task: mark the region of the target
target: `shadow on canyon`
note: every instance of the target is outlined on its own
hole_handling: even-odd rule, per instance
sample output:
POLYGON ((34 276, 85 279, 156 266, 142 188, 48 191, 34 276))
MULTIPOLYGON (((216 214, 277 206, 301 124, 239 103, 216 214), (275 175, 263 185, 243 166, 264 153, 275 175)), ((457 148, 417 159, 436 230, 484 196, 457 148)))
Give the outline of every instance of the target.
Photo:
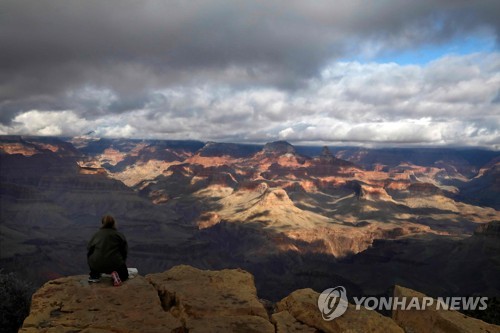
MULTIPOLYGON (((165 271, 174 265, 186 264, 205 269, 242 268, 254 274, 259 297, 275 301, 280 299, 296 289, 309 287, 319 291, 340 285, 346 287, 349 296, 383 295, 396 283, 433 296, 459 296, 463 295, 500 296, 500 232, 478 233, 466 239, 432 235, 394 240, 377 240, 365 251, 340 258, 327 254, 322 241, 306 242, 291 238, 266 224, 265 211, 239 222, 221 221, 200 231, 195 222, 205 212, 221 209, 216 198, 201 200, 192 193, 208 184, 204 182, 191 187, 189 180, 182 176, 182 164, 166 184, 160 176, 158 186, 169 196, 164 204, 154 205, 147 194, 135 191, 118 181, 99 174, 93 175, 80 174, 73 155, 78 153, 68 149, 69 156, 61 157, 48 153, 26 157, 18 155, 2 155, 0 166, 1 241, 0 266, 7 271, 15 271, 38 286, 49 279, 67 275, 87 274, 86 243, 99 226, 100 217, 107 213, 115 215, 120 229, 128 237, 130 253, 128 265, 139 269, 141 274, 165 271)), ((436 224, 429 220, 428 225, 436 224)))

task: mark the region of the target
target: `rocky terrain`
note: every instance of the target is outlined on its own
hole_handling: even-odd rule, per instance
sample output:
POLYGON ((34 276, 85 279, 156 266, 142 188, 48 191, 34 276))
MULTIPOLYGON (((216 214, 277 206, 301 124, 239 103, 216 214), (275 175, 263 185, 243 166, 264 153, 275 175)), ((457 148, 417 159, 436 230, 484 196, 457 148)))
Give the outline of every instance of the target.
POLYGON ((354 295, 383 294, 393 285, 401 283, 433 296, 454 293, 500 296, 499 234, 488 227, 500 219, 499 170, 500 158, 498 152, 483 150, 437 149, 385 149, 375 150, 335 147, 296 147, 285 141, 269 143, 263 146, 191 141, 103 139, 90 137, 68 138, 12 137, 0 139, 0 265, 8 271, 15 271, 39 285, 49 279, 86 272, 85 246, 104 213, 117 217, 119 228, 128 238, 130 250, 129 264, 146 273, 162 271, 179 264, 189 264, 205 269, 241 268, 253 273, 260 296, 276 301, 301 288, 325 289, 333 283, 348 286, 354 295))
MULTIPOLYGON (((332 321, 324 321, 317 305, 319 293, 309 288, 296 290, 275 304, 258 298, 252 274, 239 269, 229 269, 218 271, 201 270, 182 264, 162 273, 138 276, 126 282, 120 287, 113 287, 110 279, 104 278, 97 284, 88 284, 85 275, 65 277, 48 282, 34 294, 30 315, 25 320, 20 332, 119 332, 124 333, 175 332, 204 333, 243 332, 251 333, 342 332, 356 333, 375 332, 385 333, 422 332, 500 332, 500 326, 495 326, 450 310, 436 309, 435 305, 423 311, 407 310, 394 310, 391 318, 363 307, 357 310, 353 304, 349 304, 345 313, 332 321)), ((396 285, 393 296, 422 298, 426 295, 396 285)))

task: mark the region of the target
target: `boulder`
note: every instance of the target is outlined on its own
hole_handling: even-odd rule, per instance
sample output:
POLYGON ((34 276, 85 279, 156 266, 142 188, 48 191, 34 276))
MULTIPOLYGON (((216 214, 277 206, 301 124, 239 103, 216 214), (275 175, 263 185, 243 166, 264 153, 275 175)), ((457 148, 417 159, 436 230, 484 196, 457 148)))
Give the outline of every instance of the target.
POLYGON ((156 289, 144 278, 139 276, 125 282, 121 287, 113 287, 110 278, 103 278, 100 283, 90 284, 86 281, 89 276, 81 275, 62 278, 48 282, 33 295, 30 314, 25 320, 20 332, 97 332, 148 333, 181 332, 183 326, 182 322, 170 313, 163 310, 156 289))
MULTIPOLYGON (((346 312, 341 316, 331 321, 327 321, 323 319, 321 313, 318 309, 317 301, 320 294, 311 289, 307 288, 294 291, 277 304, 278 311, 287 311, 299 322, 326 333, 342 333, 340 332, 358 333, 373 332, 388 333, 392 332, 397 333, 405 332, 391 319, 371 310, 362 307, 357 311, 354 305, 349 304, 346 312)), ((278 321, 276 317, 273 318, 278 321)))
MULTIPOLYGON (((436 333, 468 333, 479 332, 500 333, 500 326, 489 324, 477 319, 469 317, 457 311, 440 309, 438 311, 435 300, 432 305, 419 310, 405 310, 399 309, 393 310, 392 317, 407 333, 431 332, 436 333)), ((422 304, 422 298, 427 296, 426 295, 410 289, 399 286, 395 286, 394 292, 394 296, 399 298, 406 297, 406 298, 415 297, 420 299, 419 303, 422 304)))
POLYGON ((164 309, 171 312, 176 317, 184 321, 190 332, 274 332, 274 327, 270 322, 265 308, 258 300, 253 277, 250 273, 240 269, 228 269, 217 271, 202 270, 186 265, 179 265, 165 272, 147 275, 146 279, 157 289, 164 309))
MULTIPOLYGON (((500 327, 471 318, 455 311, 437 310, 434 306, 418 311, 394 310, 392 319, 362 307, 358 310, 353 304, 348 304, 347 311, 339 317, 329 321, 324 320, 317 304, 320 294, 311 289, 296 290, 276 304, 270 320, 268 313, 273 311, 273 304, 268 304, 268 312, 257 296, 253 275, 240 269, 227 269, 218 271, 202 270, 181 264, 163 273, 150 274, 145 277, 138 276, 125 282, 119 287, 113 287, 110 278, 106 277, 96 284, 89 284, 85 275, 67 277, 49 281, 33 295, 30 313, 19 332, 55 332, 68 333, 73 332, 94 333, 107 332, 130 333, 217 333, 232 332, 255 333, 279 333, 350 332, 417 333, 421 332, 452 333, 485 332, 500 333, 500 327)), ((425 295, 396 285, 394 297, 425 297, 425 295)))
POLYGON ((245 271, 238 269, 215 271, 204 271, 189 266, 181 265, 163 273, 151 274, 145 278, 140 276, 127 281, 120 287, 113 287, 110 278, 104 278, 97 284, 88 284, 86 276, 74 276, 50 281, 37 291, 33 297, 30 315, 25 320, 21 332, 120 332, 124 333, 141 332, 188 332, 192 333, 241 332, 275 332, 275 327, 269 320, 266 310, 257 297, 253 276, 245 271))

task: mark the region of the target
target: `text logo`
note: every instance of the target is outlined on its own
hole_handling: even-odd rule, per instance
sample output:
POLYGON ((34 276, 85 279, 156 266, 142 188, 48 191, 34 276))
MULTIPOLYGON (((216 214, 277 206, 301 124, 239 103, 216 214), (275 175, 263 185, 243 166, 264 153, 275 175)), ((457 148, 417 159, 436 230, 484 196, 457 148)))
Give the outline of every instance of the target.
POLYGON ((336 287, 327 289, 323 291, 320 295, 318 299, 318 307, 322 314, 322 318, 326 321, 330 321, 343 315, 347 309, 348 303, 346 293, 346 289, 342 286, 338 286, 336 287))

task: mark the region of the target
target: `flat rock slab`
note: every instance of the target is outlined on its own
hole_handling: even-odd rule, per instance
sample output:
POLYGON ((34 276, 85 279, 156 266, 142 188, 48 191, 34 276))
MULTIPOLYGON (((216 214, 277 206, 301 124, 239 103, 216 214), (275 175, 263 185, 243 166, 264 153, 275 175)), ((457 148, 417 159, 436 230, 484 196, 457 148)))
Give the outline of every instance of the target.
POLYGON ((49 281, 33 295, 32 304, 30 314, 25 320, 21 332, 92 332, 153 333, 176 332, 183 328, 182 322, 170 313, 164 311, 156 290, 146 279, 140 276, 125 282, 121 287, 113 287, 110 280, 102 279, 100 283, 88 284, 86 275, 80 275, 49 281))
POLYGON ((164 309, 185 321, 189 332, 275 332, 274 326, 270 322, 265 308, 258 300, 253 277, 250 273, 239 269, 228 269, 217 271, 201 270, 190 266, 179 265, 163 273, 151 274, 145 277, 158 290, 164 309))

